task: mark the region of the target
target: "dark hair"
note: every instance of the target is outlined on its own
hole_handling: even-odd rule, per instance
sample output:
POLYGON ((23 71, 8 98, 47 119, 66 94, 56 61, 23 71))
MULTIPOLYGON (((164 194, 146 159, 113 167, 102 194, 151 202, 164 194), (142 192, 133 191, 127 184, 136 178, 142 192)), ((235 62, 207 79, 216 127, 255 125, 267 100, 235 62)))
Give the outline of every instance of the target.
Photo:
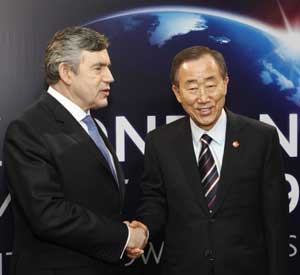
POLYGON ((178 86, 177 73, 180 67, 183 63, 187 61, 196 60, 205 55, 209 55, 212 56, 218 65, 223 79, 227 77, 227 67, 223 56, 220 52, 216 51, 204 46, 194 46, 185 49, 179 52, 173 59, 171 66, 171 70, 170 75, 171 83, 177 86, 178 86))
POLYGON ((76 26, 74 27, 68 27, 60 31, 56 32, 46 48, 45 55, 44 66, 45 64, 45 72, 46 80, 49 85, 57 83, 60 79, 58 69, 59 63, 65 63, 69 65, 74 72, 77 72, 78 66, 80 62, 81 54, 81 50, 94 51, 100 51, 108 48, 109 44, 107 39, 104 35, 97 32, 91 29, 84 27, 80 27, 76 26))

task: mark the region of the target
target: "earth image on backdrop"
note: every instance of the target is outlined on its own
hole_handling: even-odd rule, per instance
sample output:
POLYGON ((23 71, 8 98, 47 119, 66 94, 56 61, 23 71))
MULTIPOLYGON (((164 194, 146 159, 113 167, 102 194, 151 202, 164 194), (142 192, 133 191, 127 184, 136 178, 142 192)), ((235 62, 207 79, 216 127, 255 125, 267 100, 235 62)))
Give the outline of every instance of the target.
MULTIPOLYGON (((143 140, 148 131, 167 122, 167 116, 174 116, 185 115, 172 92, 169 77, 170 65, 173 58, 181 49, 196 45, 204 45, 223 53, 228 67, 229 77, 229 82, 226 105, 230 110, 256 119, 260 119, 260 114, 267 114, 274 122, 285 137, 289 138, 289 114, 299 114, 300 100, 300 51, 298 47, 295 52, 295 45, 290 45, 270 27, 244 17, 207 9, 175 6, 177 7, 160 7, 134 10, 100 18, 90 22, 84 25, 105 34, 109 38, 110 44, 109 51, 112 62, 112 72, 116 81, 112 84, 109 107, 102 110, 101 119, 109 129, 117 128, 112 119, 118 116, 125 116, 137 131, 143 140), (147 116, 155 116, 155 126, 145 127, 147 120, 147 116)), ((126 140, 129 153, 125 159, 119 158, 123 164, 125 172, 131 183, 139 184, 142 167, 142 152, 126 140)), ((297 158, 290 158, 285 154, 287 171, 297 178, 299 174, 297 158)), ((109 137, 113 140, 115 134, 113 129, 109 137)))
MULTIPOLYGON (((112 58, 112 69, 115 79, 112 89, 112 98, 117 97, 116 104, 117 108, 133 114, 138 111, 142 115, 161 113, 162 105, 165 114, 174 114, 183 113, 175 101, 170 88, 169 73, 171 60, 181 49, 195 45, 204 45, 222 52, 228 65, 230 81, 227 99, 227 104, 231 110, 259 119, 257 114, 267 113, 280 124, 283 113, 298 112, 300 105, 300 55, 294 57, 289 50, 279 39, 260 29, 233 19, 228 16, 213 15, 202 9, 187 10, 183 7, 158 8, 135 10, 95 20, 85 25, 107 35, 111 45, 109 51, 112 58), (131 99, 132 106, 128 106, 128 99, 131 99), (136 107, 143 104, 142 108, 136 107)), ((281 122, 286 124, 286 120, 281 122)))

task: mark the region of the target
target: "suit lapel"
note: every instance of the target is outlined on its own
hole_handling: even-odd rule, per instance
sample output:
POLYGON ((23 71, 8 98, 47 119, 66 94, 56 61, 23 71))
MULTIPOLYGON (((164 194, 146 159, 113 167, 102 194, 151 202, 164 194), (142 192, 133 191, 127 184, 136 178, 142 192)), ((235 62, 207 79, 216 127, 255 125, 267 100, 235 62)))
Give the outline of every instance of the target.
POLYGON ((196 200, 200 205, 204 212, 208 215, 209 212, 206 200, 204 196, 203 190, 201 184, 200 176, 199 171, 195 157, 193 145, 192 136, 189 119, 188 117, 183 119, 182 124, 179 124, 179 134, 180 135, 176 136, 174 149, 175 149, 177 153, 177 157, 180 161, 180 163, 185 174, 187 180, 187 184, 189 185, 196 200))
POLYGON ((218 186, 217 197, 216 204, 213 210, 213 213, 217 212, 223 203, 227 193, 230 189, 232 184, 232 176, 233 178, 237 166, 238 168, 238 163, 240 159, 240 152, 239 147, 234 147, 232 142, 238 141, 240 144, 240 125, 237 116, 228 110, 226 110, 227 114, 226 136, 225 143, 224 153, 223 158, 220 179, 218 186))
MULTIPOLYGON (((187 182, 192 190, 196 200, 207 215, 209 215, 209 211, 201 183, 200 177, 193 146, 191 129, 190 127, 189 118, 185 118, 182 124, 179 125, 179 135, 174 142, 178 159, 180 159, 183 170, 186 174, 187 182)), ((236 149, 233 145, 233 142, 236 141, 240 142, 240 132, 241 126, 236 115, 226 109, 227 117, 226 134, 224 152, 221 173, 217 195, 216 205, 215 206, 212 213, 213 215, 220 208, 232 184, 232 180, 231 180, 238 165, 240 157, 240 151, 238 147, 236 149)))
MULTIPOLYGON (((111 175, 114 179, 109 166, 106 160, 96 145, 90 137, 84 130, 80 125, 68 111, 55 99, 47 93, 44 93, 41 98, 41 102, 45 103, 48 108, 52 113, 59 126, 64 133, 69 136, 78 143, 82 144, 83 148, 87 149, 101 164, 111 175)), ((108 140, 102 132, 100 132, 103 138, 105 143, 108 144, 108 140)), ((114 153, 111 154, 114 156, 115 166, 117 162, 115 159, 114 153)), ((118 176, 121 182, 120 172, 119 171, 118 176)), ((108 146, 109 149, 112 153, 111 147, 108 146)))

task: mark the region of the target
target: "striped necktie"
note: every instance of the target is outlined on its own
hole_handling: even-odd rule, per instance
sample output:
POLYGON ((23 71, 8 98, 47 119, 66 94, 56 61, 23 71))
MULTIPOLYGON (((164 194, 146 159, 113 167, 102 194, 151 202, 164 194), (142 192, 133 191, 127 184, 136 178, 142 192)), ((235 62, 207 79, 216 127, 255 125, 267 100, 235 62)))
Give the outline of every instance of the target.
POLYGON ((198 160, 198 165, 200 173, 201 183, 203 187, 205 196, 207 200, 209 210, 213 208, 215 203, 218 184, 219 178, 219 174, 217 168, 216 163, 210 150, 209 145, 212 139, 209 135, 203 134, 200 140, 202 145, 198 160))
POLYGON ((82 122, 84 122, 88 128, 88 133, 89 135, 97 146, 102 154, 106 160, 115 179, 118 184, 117 174, 116 176, 116 173, 115 168, 112 162, 109 151, 106 145, 105 144, 103 139, 99 133, 96 125, 94 121, 90 115, 87 115, 83 120, 82 118, 82 122))

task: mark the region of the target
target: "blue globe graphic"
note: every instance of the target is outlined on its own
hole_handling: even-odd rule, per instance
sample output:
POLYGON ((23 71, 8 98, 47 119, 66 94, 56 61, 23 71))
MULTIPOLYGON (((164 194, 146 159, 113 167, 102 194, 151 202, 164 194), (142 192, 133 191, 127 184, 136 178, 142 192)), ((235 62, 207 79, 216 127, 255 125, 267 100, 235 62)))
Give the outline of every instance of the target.
POLYGON ((109 112, 114 112, 115 107, 119 113, 125 113, 133 118, 141 118, 151 114, 156 115, 163 113, 170 115, 183 113, 180 107, 175 100, 170 88, 169 74, 171 59, 182 49, 195 45, 204 45, 222 52, 228 65, 230 81, 227 99, 227 106, 234 111, 257 118, 257 114, 267 113, 279 124, 286 124, 286 117, 284 113, 298 112, 300 104, 300 59, 286 57, 281 52, 289 53, 287 48, 282 49, 282 43, 274 36, 254 26, 230 18, 210 14, 197 8, 188 10, 179 7, 167 9, 158 8, 138 10, 101 18, 85 25, 104 33, 108 36, 111 44, 109 51, 112 58, 112 70, 116 81, 113 85, 111 98, 112 102, 109 112))
MULTIPOLYGON (((300 101, 300 58, 292 54, 278 37, 254 24, 218 13, 209 12, 205 9, 180 7, 162 8, 158 7, 126 12, 95 20, 85 25, 105 34, 110 40, 109 52, 112 60, 112 70, 115 80, 112 86, 109 106, 101 111, 100 117, 108 129, 112 129, 109 134, 110 140, 116 140, 116 131, 115 116, 125 116, 143 140, 149 130, 147 126, 147 116, 155 116, 156 127, 166 123, 166 116, 184 115, 184 111, 177 102, 172 92, 169 77, 170 65, 173 58, 178 52, 185 48, 196 45, 203 45, 222 52, 228 65, 229 82, 226 106, 233 111, 259 120, 260 114, 267 114, 273 120, 284 135, 289 138, 289 114, 294 113, 299 113, 300 101)), ((122 162, 126 177, 132 183, 127 186, 127 199, 130 200, 129 213, 135 211, 135 204, 139 199, 138 187, 143 168, 142 154, 132 142, 126 136, 126 150, 130 152, 122 162)), ((299 173, 296 158, 292 160, 285 155, 288 160, 288 167, 287 171, 296 177, 299 173)))

